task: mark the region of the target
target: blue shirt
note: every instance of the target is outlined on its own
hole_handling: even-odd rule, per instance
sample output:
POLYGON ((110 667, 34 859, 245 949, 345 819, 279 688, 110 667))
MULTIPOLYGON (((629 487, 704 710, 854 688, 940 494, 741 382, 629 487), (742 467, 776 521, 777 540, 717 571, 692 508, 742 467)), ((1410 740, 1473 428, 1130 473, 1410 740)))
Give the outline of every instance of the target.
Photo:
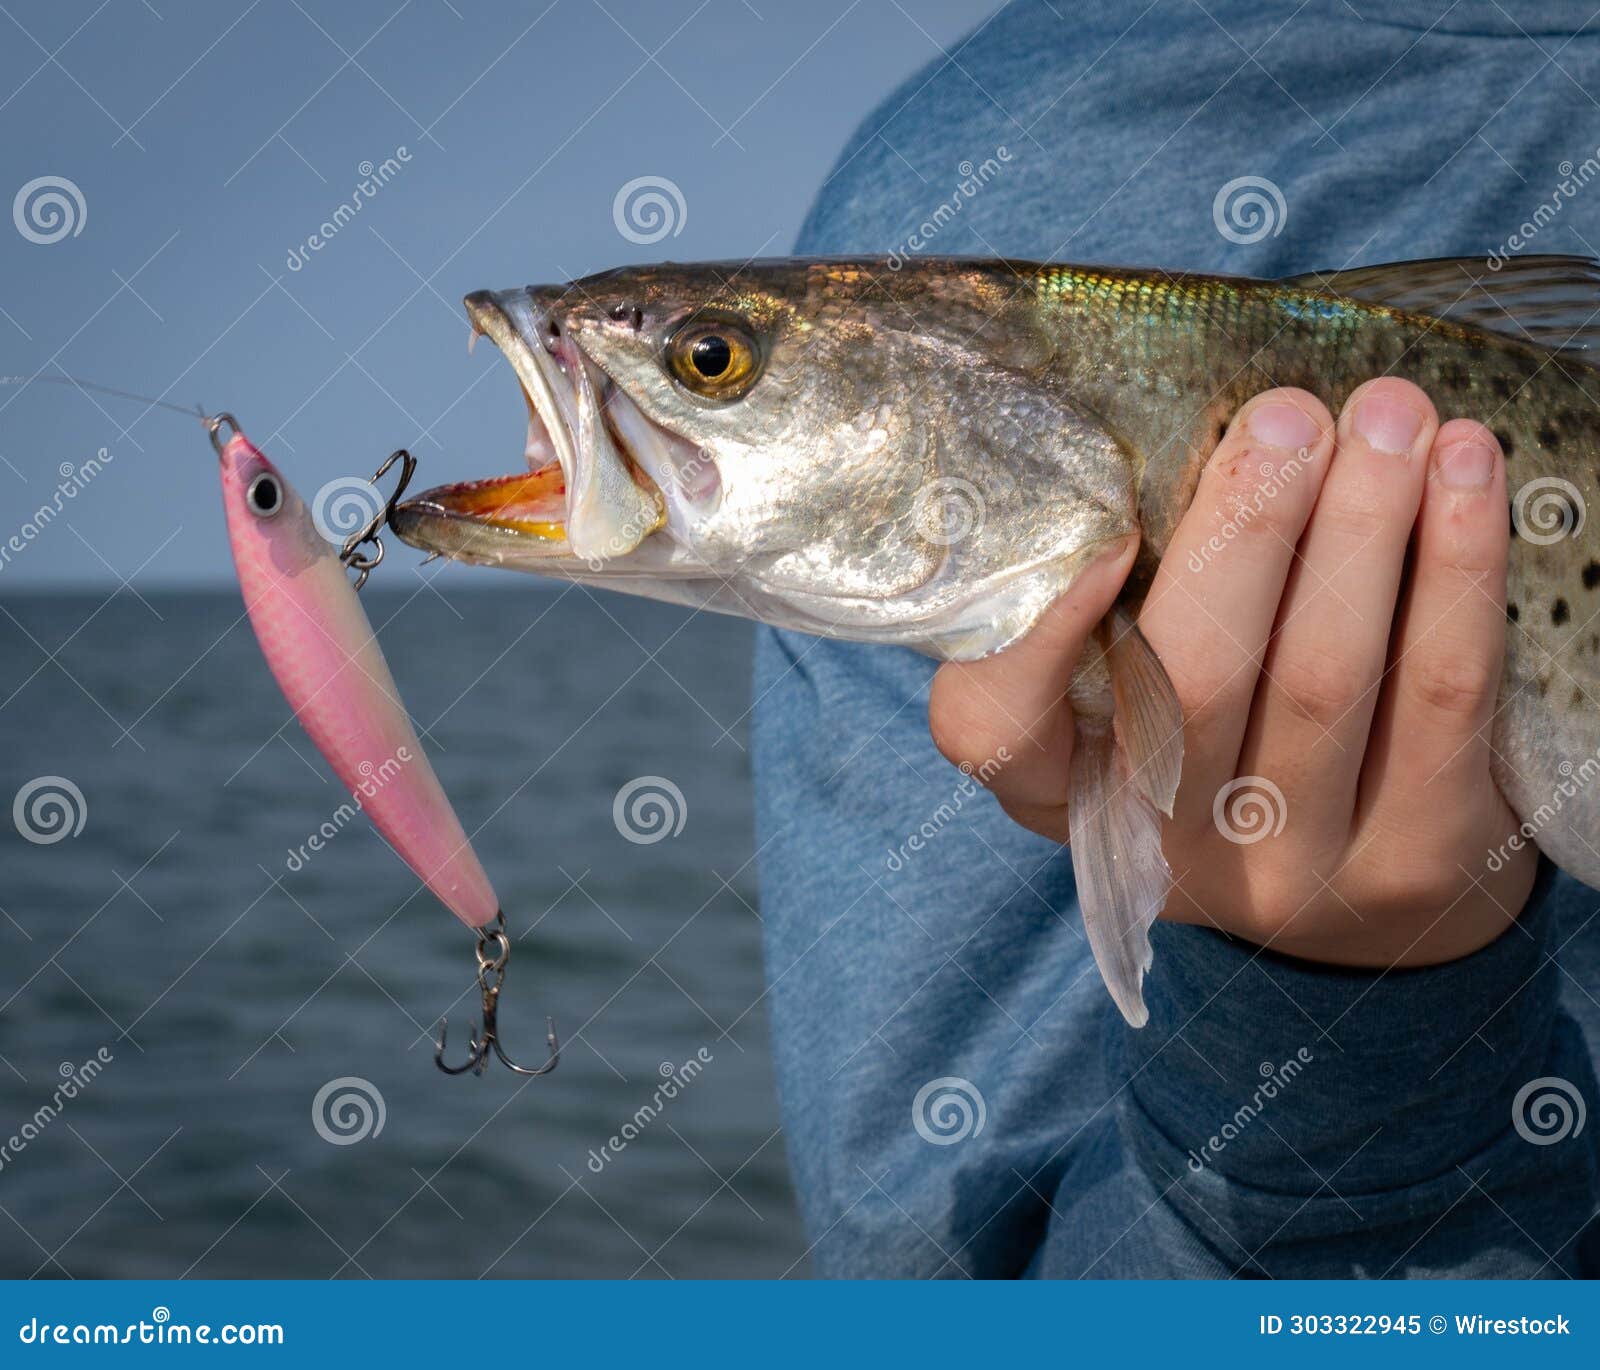
MULTIPOLYGON (((1018 827, 931 747, 925 718, 932 663, 911 653, 760 629, 756 665, 755 764, 768 983, 788 1144, 817 1272, 827 1276, 1312 1277, 1592 1275, 1600 1274, 1600 1116, 1592 1058, 1600 1033, 1600 898, 1546 867, 1520 922, 1487 949, 1452 965, 1378 975, 1309 965, 1198 928, 1158 924, 1146 1030, 1128 1031, 1103 990, 1082 933, 1068 852, 1018 827)), ((801 253, 983 254, 1276 275, 1396 259, 1530 251, 1600 253, 1600 183, 1559 198, 1555 187, 1600 144, 1600 26, 1585 4, 1466 0, 1453 6, 1321 0, 1297 7, 1169 0, 1070 7, 1021 0, 890 95, 844 150, 796 244, 801 253), (1243 176, 1265 180, 1267 227, 1217 206, 1220 191, 1243 176)))

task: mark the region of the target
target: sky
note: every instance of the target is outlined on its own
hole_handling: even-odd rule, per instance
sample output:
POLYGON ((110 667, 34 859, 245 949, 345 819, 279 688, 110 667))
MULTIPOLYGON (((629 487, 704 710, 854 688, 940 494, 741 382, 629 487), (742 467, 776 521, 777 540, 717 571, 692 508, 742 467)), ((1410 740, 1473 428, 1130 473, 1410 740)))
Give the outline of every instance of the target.
MULTIPOLYGON (((953 43, 995 8, 982 0, 669 0, 539 0, 522 6, 477 0, 37 0, 0 11, 0 207, 0 376, 74 376, 183 405, 231 411, 309 500, 331 481, 367 475, 396 446, 419 457, 419 487, 515 468, 526 415, 511 372, 491 347, 467 356, 463 293, 568 278, 627 262, 778 256, 790 250, 808 205, 856 123, 898 83, 953 43)), ((224 585, 232 578, 211 449, 199 424, 179 414, 56 384, 0 387, 0 595, 25 588, 224 585)))

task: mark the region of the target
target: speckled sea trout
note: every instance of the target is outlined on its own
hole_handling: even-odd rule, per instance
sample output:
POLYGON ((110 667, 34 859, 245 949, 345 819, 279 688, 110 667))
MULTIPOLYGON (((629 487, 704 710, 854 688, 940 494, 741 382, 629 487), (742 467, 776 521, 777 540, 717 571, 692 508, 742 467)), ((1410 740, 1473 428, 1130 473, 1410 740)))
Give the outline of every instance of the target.
POLYGON ((1071 850, 1085 925, 1105 982, 1129 1023, 1145 1022, 1141 983, 1151 961, 1148 931, 1171 886, 1159 836, 1180 776, 1182 723, 1173 687, 1133 617, 1218 436, 1244 401, 1268 386, 1303 385, 1336 409, 1357 385, 1380 373, 1414 380, 1448 413, 1480 418, 1495 430, 1507 456, 1513 529, 1505 673, 1493 729, 1496 782, 1541 849, 1580 880, 1600 885, 1600 784, 1587 788, 1600 735, 1593 701, 1600 696, 1600 552, 1584 521, 1600 481, 1600 375, 1589 365, 1600 337, 1600 262, 1531 256, 1489 266, 1475 259, 1403 263, 1273 281, 983 260, 805 260, 621 269, 563 285, 472 294, 469 320, 508 356, 527 398, 526 471, 431 491, 399 508, 394 524, 408 543, 456 558, 597 584, 836 637, 910 646, 942 659, 976 658, 1015 641, 1109 542, 1139 532, 1142 552, 1126 590, 1079 667, 1070 691, 1080 733, 1071 768, 1071 850))

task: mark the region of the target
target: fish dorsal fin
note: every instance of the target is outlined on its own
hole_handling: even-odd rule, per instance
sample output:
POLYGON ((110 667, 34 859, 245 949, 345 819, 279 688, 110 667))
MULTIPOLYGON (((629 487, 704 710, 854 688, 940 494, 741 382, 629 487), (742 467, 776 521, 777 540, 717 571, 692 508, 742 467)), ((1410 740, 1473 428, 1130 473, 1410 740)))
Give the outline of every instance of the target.
POLYGON ((1580 256, 1538 255, 1505 258, 1497 255, 1489 258, 1440 258, 1309 273, 1284 279, 1281 284, 1307 288, 1463 324, 1536 345, 1594 366, 1600 363, 1600 260, 1580 256))

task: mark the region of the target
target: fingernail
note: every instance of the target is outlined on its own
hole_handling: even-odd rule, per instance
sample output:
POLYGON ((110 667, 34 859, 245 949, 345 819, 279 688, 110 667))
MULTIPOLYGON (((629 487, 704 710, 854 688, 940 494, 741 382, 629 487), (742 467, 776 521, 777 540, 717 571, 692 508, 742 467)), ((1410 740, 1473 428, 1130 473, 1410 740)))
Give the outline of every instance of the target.
POLYGON ((1399 455, 1408 453, 1424 427, 1424 416, 1409 404, 1382 390, 1363 396, 1358 405, 1354 419, 1354 429, 1374 450, 1399 455))
POLYGON ((1132 545, 1136 545, 1139 539, 1137 534, 1129 534, 1110 543, 1093 557, 1089 564, 1091 568, 1113 563, 1123 557, 1132 545))
POLYGON ((1493 474, 1495 455, 1493 447, 1481 436, 1470 436, 1444 450, 1438 457, 1438 477, 1445 487, 1461 490, 1474 490, 1482 488, 1488 484, 1493 474))
POLYGON ((1314 447, 1322 436, 1321 427, 1313 417, 1297 406, 1283 402, 1269 402, 1252 411, 1248 419, 1248 431, 1257 441, 1270 446, 1293 451, 1298 451, 1314 447))

